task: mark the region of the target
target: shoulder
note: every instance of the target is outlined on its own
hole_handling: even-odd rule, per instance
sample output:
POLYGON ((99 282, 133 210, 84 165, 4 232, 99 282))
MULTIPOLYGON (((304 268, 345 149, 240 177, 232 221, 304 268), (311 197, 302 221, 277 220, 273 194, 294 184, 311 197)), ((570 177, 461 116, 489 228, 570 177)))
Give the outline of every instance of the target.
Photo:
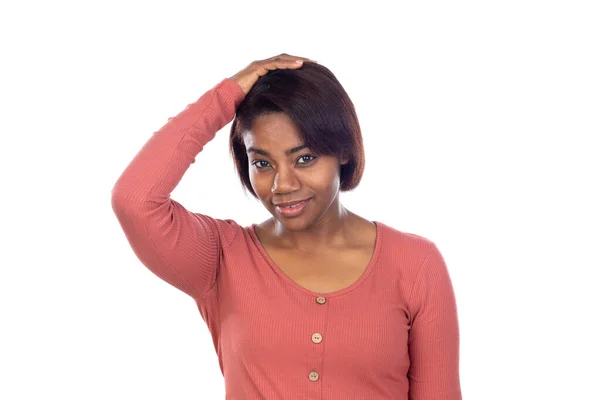
POLYGON ((413 293, 415 287, 434 285, 438 282, 449 278, 444 258, 433 240, 418 234, 399 230, 378 222, 382 234, 380 260, 397 278, 398 285, 403 293, 413 293))
POLYGON ((379 260, 391 269, 392 273, 399 274, 400 279, 407 281, 413 281, 422 269, 424 265, 433 259, 437 259, 440 255, 435 243, 430 239, 419 234, 403 231, 380 222, 376 222, 378 226, 378 231, 381 235, 380 240, 379 260))
POLYGON ((435 246, 434 242, 428 238, 418 234, 400 230, 381 222, 377 221, 378 231, 381 235, 381 246, 385 251, 389 251, 408 254, 420 254, 425 255, 429 253, 435 246))

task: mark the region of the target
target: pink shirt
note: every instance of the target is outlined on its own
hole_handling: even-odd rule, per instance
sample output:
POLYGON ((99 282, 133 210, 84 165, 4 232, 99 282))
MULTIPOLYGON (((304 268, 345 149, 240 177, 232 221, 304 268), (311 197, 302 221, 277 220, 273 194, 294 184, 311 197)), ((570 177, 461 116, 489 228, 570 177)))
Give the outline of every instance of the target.
POLYGON ((254 233, 254 225, 245 228, 230 220, 222 220, 189 211, 169 196, 207 142, 232 119, 245 94, 232 79, 224 79, 153 134, 118 179, 112 191, 112 207, 133 250, 142 263, 160 278, 192 297, 211 334, 225 382, 226 399, 313 399, 336 400, 365 399, 460 400, 459 363, 459 333, 456 303, 451 281, 444 259, 434 243, 418 235, 402 232, 378 222, 375 251, 363 275, 354 284, 333 293, 315 293, 297 284, 272 262, 254 233))

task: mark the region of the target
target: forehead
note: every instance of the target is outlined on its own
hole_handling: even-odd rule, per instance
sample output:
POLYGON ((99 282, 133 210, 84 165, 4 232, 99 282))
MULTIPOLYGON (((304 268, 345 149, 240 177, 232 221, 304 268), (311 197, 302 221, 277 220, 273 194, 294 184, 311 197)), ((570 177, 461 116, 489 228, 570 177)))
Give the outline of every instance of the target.
POLYGON ((275 151, 279 150, 284 151, 291 147, 297 146, 303 143, 303 139, 301 133, 297 126, 289 116, 284 113, 276 113, 258 116, 252 124, 251 128, 243 133, 243 140, 246 148, 253 147, 260 148, 269 151, 275 151))

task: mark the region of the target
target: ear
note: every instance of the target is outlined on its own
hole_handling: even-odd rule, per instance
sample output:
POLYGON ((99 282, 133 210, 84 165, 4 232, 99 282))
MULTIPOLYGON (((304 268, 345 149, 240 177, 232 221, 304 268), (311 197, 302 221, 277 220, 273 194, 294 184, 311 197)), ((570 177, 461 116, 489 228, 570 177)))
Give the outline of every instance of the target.
POLYGON ((340 165, 346 165, 350 160, 350 156, 345 152, 343 152, 340 156, 339 161, 340 159, 340 165))

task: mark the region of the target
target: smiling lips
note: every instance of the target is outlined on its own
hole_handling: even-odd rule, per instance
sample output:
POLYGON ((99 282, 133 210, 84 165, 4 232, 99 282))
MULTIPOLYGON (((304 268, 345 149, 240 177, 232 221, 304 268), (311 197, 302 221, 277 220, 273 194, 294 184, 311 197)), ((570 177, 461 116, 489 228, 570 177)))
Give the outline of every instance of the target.
POLYGON ((285 217, 294 217, 300 214, 311 199, 308 199, 303 201, 297 202, 290 202, 277 204, 275 207, 278 213, 285 217))

